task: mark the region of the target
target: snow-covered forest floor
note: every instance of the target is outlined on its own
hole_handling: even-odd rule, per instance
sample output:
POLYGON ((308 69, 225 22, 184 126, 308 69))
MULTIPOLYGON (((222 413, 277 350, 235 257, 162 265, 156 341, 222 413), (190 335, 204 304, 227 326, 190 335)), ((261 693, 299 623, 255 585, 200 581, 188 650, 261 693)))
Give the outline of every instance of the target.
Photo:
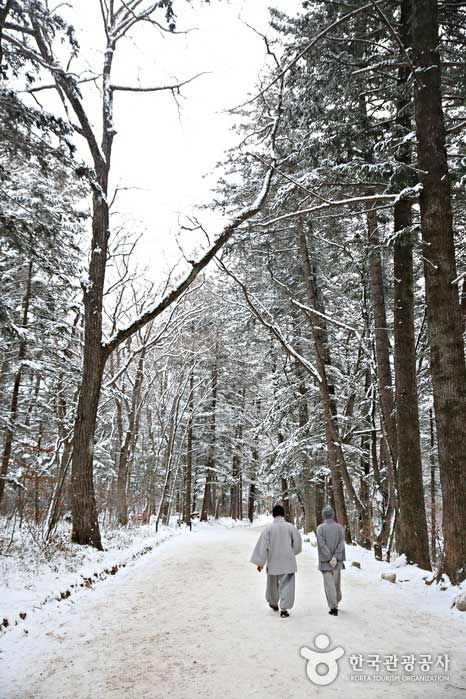
MULTIPOLYGON (((106 699, 123 697, 187 699, 191 697, 303 697, 314 696, 395 697, 402 691, 406 697, 463 697, 466 691, 466 662, 464 652, 466 614, 450 608, 459 588, 424 584, 425 573, 413 566, 376 562, 371 553, 354 546, 347 546, 347 568, 343 575, 343 599, 339 617, 329 617, 312 541, 305 541, 303 553, 298 557, 297 600, 290 619, 284 621, 268 608, 264 599, 265 578, 248 561, 260 527, 230 527, 224 522, 194 526, 193 532, 171 529, 161 530, 155 538, 142 530, 130 546, 117 548, 81 561, 83 567, 75 566, 68 579, 130 561, 129 565, 88 588, 79 588, 67 599, 33 608, 24 621, 5 630, 0 640, 0 668, 2 695, 5 699, 106 699), (319 688, 306 677, 306 662, 300 654, 302 646, 315 650, 314 637, 323 633, 330 637, 330 650, 339 645, 344 649, 336 682, 319 688), (414 670, 400 665, 395 672, 384 668, 389 655, 415 656, 414 670), (434 681, 393 680, 394 676, 441 675, 449 679, 434 681), (362 655, 362 670, 353 670, 349 657, 362 655), (395 585, 379 577, 386 572, 397 572, 395 585), (421 655, 431 656, 430 669, 420 669, 421 655), (131 557, 144 546, 154 547, 145 556, 131 557), (448 669, 434 664, 447 654, 449 661, 448 669), (369 680, 350 679, 355 676, 376 676, 369 680), (352 561, 360 561, 361 569, 351 566, 352 561)), ((42 566, 30 589, 45 592, 42 566)), ((60 565, 54 585, 58 592, 65 581, 65 565, 60 565)))
MULTIPOLYGON (((177 518, 173 516, 169 527, 161 525, 156 529, 155 518, 151 524, 122 527, 102 527, 104 551, 99 551, 91 547, 73 545, 70 541, 71 525, 62 521, 57 532, 49 542, 44 543, 41 528, 29 525, 15 531, 13 535, 0 540, 0 627, 1 631, 28 620, 31 614, 50 604, 55 607, 65 599, 95 585, 109 576, 113 576, 169 539, 190 532, 186 526, 176 526, 177 518)), ((227 518, 220 518, 215 525, 221 527, 232 527, 233 521, 227 518)), ((209 525, 194 521, 193 528, 202 528, 209 525)), ((233 526, 242 526, 239 522, 233 526)), ((9 531, 6 526, 3 531, 9 531)))

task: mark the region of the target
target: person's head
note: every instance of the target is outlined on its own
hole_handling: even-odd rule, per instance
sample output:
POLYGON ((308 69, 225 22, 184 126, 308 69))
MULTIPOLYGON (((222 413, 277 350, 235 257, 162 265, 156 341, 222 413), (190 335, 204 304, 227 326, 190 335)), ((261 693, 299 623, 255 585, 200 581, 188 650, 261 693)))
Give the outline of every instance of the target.
POLYGON ((279 517, 284 517, 285 513, 285 511, 282 505, 277 504, 273 507, 272 514, 274 518, 279 517))
POLYGON ((332 519, 335 517, 335 513, 333 509, 330 505, 326 505, 322 510, 322 516, 324 520, 332 519))

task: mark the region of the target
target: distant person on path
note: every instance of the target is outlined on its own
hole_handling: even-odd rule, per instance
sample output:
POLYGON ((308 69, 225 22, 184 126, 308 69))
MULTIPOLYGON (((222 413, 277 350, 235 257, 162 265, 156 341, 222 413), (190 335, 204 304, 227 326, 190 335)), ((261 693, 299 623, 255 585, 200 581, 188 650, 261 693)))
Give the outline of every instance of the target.
POLYGON ((257 571, 261 572, 267 562, 267 576, 266 599, 273 611, 279 611, 282 618, 290 617, 288 610, 293 607, 295 596, 295 574, 297 570, 297 566, 295 558, 302 550, 302 542, 300 534, 296 528, 284 519, 285 512, 283 506, 275 505, 272 512, 274 519, 273 523, 266 527, 261 534, 252 554, 251 562, 257 566, 257 571))
POLYGON ((342 598, 341 589, 341 570, 345 568, 343 561, 346 560, 345 551, 345 530, 343 526, 335 521, 335 514, 333 508, 328 505, 323 508, 322 513, 323 521, 317 528, 317 540, 319 564, 319 569, 323 574, 324 588, 331 615, 338 616, 338 605, 342 598))

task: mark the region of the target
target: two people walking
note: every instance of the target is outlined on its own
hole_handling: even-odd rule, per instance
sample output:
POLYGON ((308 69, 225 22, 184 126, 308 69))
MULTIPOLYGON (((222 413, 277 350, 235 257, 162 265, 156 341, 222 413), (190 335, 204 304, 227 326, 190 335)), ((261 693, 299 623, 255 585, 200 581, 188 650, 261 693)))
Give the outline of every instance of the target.
MULTIPOLYGON (((295 526, 286 521, 284 508, 280 505, 275 505, 272 512, 274 521, 262 531, 251 557, 251 562, 256 565, 259 572, 267 565, 266 601, 274 611, 280 611, 281 618, 286 618, 294 604, 295 594, 295 574, 297 570, 296 557, 302 550, 301 536, 295 526)), ((323 574, 324 588, 331 616, 338 616, 338 605, 341 599, 341 571, 344 567, 345 553, 345 528, 336 522, 333 508, 327 505, 322 510, 323 521, 317 528, 317 541, 319 564, 319 569, 323 574)))

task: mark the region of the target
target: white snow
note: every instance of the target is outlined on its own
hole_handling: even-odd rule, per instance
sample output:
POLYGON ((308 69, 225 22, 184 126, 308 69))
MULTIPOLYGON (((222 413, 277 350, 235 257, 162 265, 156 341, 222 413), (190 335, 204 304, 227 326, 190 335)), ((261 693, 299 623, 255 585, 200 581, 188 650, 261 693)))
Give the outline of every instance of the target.
POLYGON ((143 526, 104 530, 102 536, 105 551, 101 552, 91 547, 70 544, 70 527, 62 526, 55 544, 50 546, 44 546, 40 543, 41 533, 30 526, 27 533, 17 533, 14 540, 13 553, 7 553, 0 556, 0 623, 6 618, 10 627, 20 622, 20 614, 26 613, 27 617, 45 604, 61 601, 61 593, 70 592, 73 596, 79 593, 87 580, 92 579, 93 584, 106 577, 112 568, 130 565, 150 548, 157 547, 166 540, 182 533, 184 529, 173 527, 160 527, 156 534, 155 524, 143 526))
MULTIPOLYGON (((459 588, 426 586, 422 578, 426 573, 400 561, 395 565, 374 561, 373 554, 358 547, 347 546, 348 563, 343 575, 343 598, 338 618, 328 616, 314 545, 308 539, 298 560, 297 599, 290 619, 281 619, 267 607, 264 599, 265 579, 248 561, 260 530, 259 526, 233 528, 197 524, 193 531, 169 540, 112 577, 56 606, 48 605, 30 615, 25 622, 7 631, 0 640, 0 667, 2 699, 157 699, 168 696, 172 699, 220 699, 334 697, 396 697, 402 690, 404 697, 464 697, 466 685, 464 648, 466 614, 449 607, 459 588), (372 681, 351 680, 362 671, 353 670, 348 658, 360 655, 367 661, 369 654, 392 655, 414 655, 449 656, 449 669, 436 668, 435 673, 449 678, 439 682, 411 681, 372 681), (309 681, 301 648, 316 649, 314 641, 318 634, 330 637, 329 649, 344 648, 336 681, 328 686, 318 687, 309 681), (379 579, 381 572, 397 571, 396 585, 379 579), (351 560, 359 560, 362 569, 351 568, 351 560)), ((394 676, 390 670, 380 674, 394 676)))

